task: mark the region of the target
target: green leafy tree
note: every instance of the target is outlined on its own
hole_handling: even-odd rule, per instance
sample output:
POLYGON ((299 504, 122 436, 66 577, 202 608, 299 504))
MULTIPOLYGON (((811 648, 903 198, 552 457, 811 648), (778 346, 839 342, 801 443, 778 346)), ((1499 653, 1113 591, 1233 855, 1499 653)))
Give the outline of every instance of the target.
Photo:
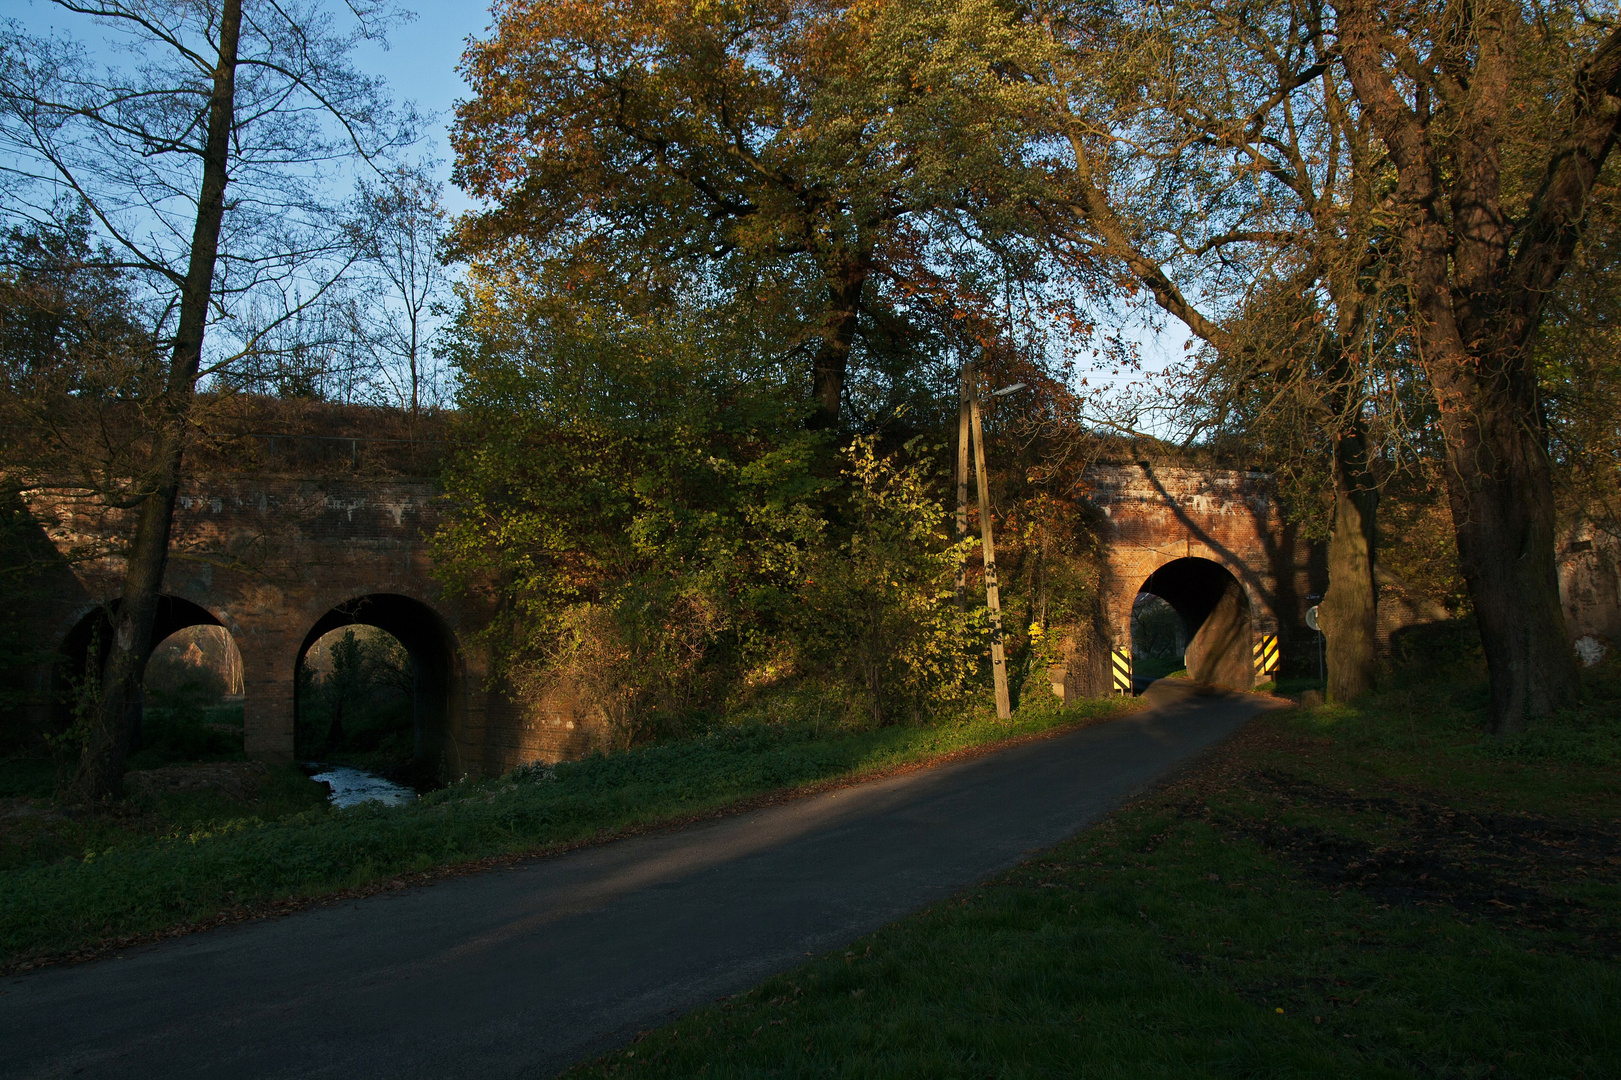
POLYGON ((811 472, 824 437, 803 430, 803 405, 786 399, 772 360, 754 361, 710 313, 670 310, 638 315, 493 282, 475 271, 459 317, 449 330, 449 356, 459 372, 457 426, 466 436, 444 476, 451 511, 433 543, 437 567, 454 589, 496 589, 503 613, 486 632, 502 677, 520 685, 546 683, 568 670, 597 688, 600 701, 619 695, 604 679, 639 680, 649 694, 681 697, 717 646, 735 653, 746 636, 746 582, 755 571, 747 541, 751 508, 810 500, 825 484, 811 472))
POLYGON ((957 569, 978 540, 948 541, 948 521, 939 497, 938 465, 913 442, 891 456, 881 457, 871 437, 858 439, 845 453, 844 484, 831 522, 799 514, 781 522, 771 513, 757 513, 756 520, 779 538, 768 564, 784 573, 792 587, 782 598, 787 634, 799 665, 843 686, 869 710, 875 724, 899 715, 916 720, 965 697, 989 641, 984 609, 964 612, 958 603, 957 569))
POLYGON ((668 309, 641 315, 483 284, 475 273, 460 318, 450 331, 451 355, 460 373, 458 423, 472 434, 444 475, 451 511, 434 541, 435 561, 453 589, 493 589, 503 611, 486 633, 502 677, 524 690, 566 687, 601 710, 619 739, 633 741, 694 706, 719 703, 763 669, 816 680, 878 717, 909 714, 954 698, 978 662, 973 626, 953 605, 957 551, 943 538, 941 500, 924 463, 893 464, 861 440, 839 478, 825 475, 827 435, 804 428, 805 405, 788 392, 773 359, 758 359, 711 312, 668 309))
MULTIPOLYGON (((1024 66, 1031 79, 1049 88, 1048 113, 1029 124, 1032 158, 1051 184, 1036 201, 1049 218, 1051 243, 1079 268, 1106 265, 1125 288, 1185 325, 1204 348, 1183 372, 1180 414, 1189 440, 1241 439, 1287 449, 1270 463, 1289 473, 1313 510, 1326 494, 1332 584, 1323 610, 1331 630, 1330 693, 1348 699, 1371 687, 1374 675, 1376 490, 1369 430, 1394 312, 1379 201, 1384 155, 1359 113, 1315 0, 1177 0, 1104 6, 1052 3, 1030 16, 1049 31, 1051 46, 1024 66)), ((1129 407, 1117 426, 1141 431, 1129 407)))

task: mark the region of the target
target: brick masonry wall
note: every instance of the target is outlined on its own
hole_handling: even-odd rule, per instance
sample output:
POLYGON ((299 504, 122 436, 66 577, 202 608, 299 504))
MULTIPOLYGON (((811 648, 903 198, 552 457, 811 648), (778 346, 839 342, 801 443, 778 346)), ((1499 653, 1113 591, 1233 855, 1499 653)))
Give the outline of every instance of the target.
MULTIPOLYGON (((258 759, 290 760, 293 754, 295 667, 318 631, 340 625, 351 617, 332 614, 365 597, 379 598, 352 617, 395 633, 422 662, 439 664, 444 685, 443 763, 447 777, 494 775, 528 762, 577 757, 608 743, 601 716, 577 695, 560 689, 523 702, 489 680, 489 662, 476 637, 493 613, 490 597, 447 597, 435 581, 425 541, 439 521, 438 491, 431 480, 405 477, 315 476, 235 473, 195 477, 181 494, 165 593, 194 605, 229 630, 243 658, 246 750, 258 759)), ((1254 634, 1281 632, 1287 650, 1302 618, 1316 563, 1279 516, 1264 474, 1105 464, 1089 471, 1090 499, 1103 518, 1108 540, 1101 630, 1122 646, 1130 641, 1130 608, 1139 588, 1158 567, 1187 556, 1207 559, 1229 570, 1244 588, 1254 634)), ((116 549, 132 524, 123 515, 61 500, 42 500, 34 507, 59 552, 105 550, 91 558, 62 559, 36 615, 42 639, 59 644, 85 618, 119 595, 123 566, 116 549)))
POLYGON ((1326 591, 1326 567, 1319 548, 1299 538, 1295 527, 1283 519, 1268 475, 1250 471, 1178 468, 1132 463, 1095 465, 1086 471, 1087 499, 1100 512, 1106 545, 1102 614, 1117 648, 1129 648, 1131 611, 1136 596, 1155 571, 1181 558, 1203 559, 1222 567, 1238 581, 1248 602, 1252 638, 1267 634, 1279 634, 1286 670, 1315 667, 1315 643, 1303 620, 1309 595, 1326 591))
MULTIPOLYGON (((512 755, 487 753, 487 742, 521 742, 491 728, 525 723, 525 713, 485 687, 486 659, 473 636, 491 615, 487 598, 447 598, 433 579, 424 540, 437 524, 439 511, 435 484, 426 479, 223 475, 193 478, 178 503, 174 546, 165 577, 165 594, 195 604, 228 630, 243 658, 246 748, 251 757, 290 761, 293 751, 295 667, 319 622, 334 622, 333 611, 369 595, 391 597, 385 619, 376 619, 365 607, 353 621, 376 622, 406 643, 420 661, 439 665, 445 684, 443 756, 447 776, 476 775, 513 764, 512 755)), ((117 599, 124 565, 116 549, 132 524, 123 516, 55 499, 34 506, 60 551, 83 551, 99 545, 116 550, 85 561, 64 560, 54 575, 53 599, 39 609, 40 631, 58 643, 100 604, 117 599)))

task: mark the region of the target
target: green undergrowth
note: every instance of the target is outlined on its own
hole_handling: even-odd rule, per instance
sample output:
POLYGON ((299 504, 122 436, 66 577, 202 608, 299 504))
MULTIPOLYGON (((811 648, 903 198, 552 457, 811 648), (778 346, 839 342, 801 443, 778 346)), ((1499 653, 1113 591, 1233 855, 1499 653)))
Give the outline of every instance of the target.
POLYGON ((10 850, 0 869, 0 963, 11 966, 90 949, 118 940, 211 920, 267 903, 316 897, 479 859, 541 849, 711 811, 781 789, 873 773, 949 753, 1115 714, 1130 705, 1106 700, 1063 709, 1031 704, 1005 723, 981 712, 956 721, 852 731, 786 724, 720 725, 701 736, 545 768, 530 768, 497 780, 453 785, 400 808, 364 805, 339 811, 323 806, 275 816, 274 810, 181 814, 162 835, 142 835, 115 815, 95 815, 89 820, 34 813, 35 855, 10 850), (85 846, 64 854, 61 836, 79 839, 85 846), (38 836, 42 832, 57 836, 56 849, 38 836))
POLYGON ((1593 675, 1586 704, 1506 741, 1485 734, 1482 682, 1468 670, 1403 683, 1350 707, 1287 710, 1258 719, 1184 775, 1025 866, 659 1030, 569 1075, 577 1077, 1553 1077, 1594 1079, 1619 1075, 1621 980, 1621 830, 1618 826, 1618 672, 1593 675))
POLYGON ((140 749, 130 756, 127 766, 131 771, 158 768, 178 762, 246 760, 243 750, 243 708, 240 703, 225 705, 209 704, 198 695, 175 694, 166 706, 148 706, 143 712, 140 749))
POLYGON ((217 789, 140 795, 94 813, 49 799, 57 774, 50 762, 14 761, 0 765, 0 779, 13 778, 12 789, 0 797, 0 872, 0 882, 8 881, 11 872, 77 863, 92 853, 137 848, 183 833, 206 832, 243 819, 274 821, 326 808, 329 789, 312 781, 296 766, 267 769, 256 778, 252 790, 237 798, 217 789), (37 781, 24 791, 17 790, 24 778, 37 781))

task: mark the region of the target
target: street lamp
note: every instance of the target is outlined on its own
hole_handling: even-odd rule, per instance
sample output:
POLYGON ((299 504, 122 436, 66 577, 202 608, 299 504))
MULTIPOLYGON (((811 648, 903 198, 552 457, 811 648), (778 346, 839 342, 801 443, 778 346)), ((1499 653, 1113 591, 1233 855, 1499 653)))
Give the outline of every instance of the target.
MULTIPOLYGON (((961 375, 959 435, 957 469, 957 533, 959 541, 967 535, 967 478, 969 445, 972 441, 977 484, 985 571, 987 601, 992 635, 992 660, 997 712, 999 719, 1010 719, 1011 712, 1000 605, 979 396, 976 389, 975 364, 969 361, 964 364, 961 375)), ((1022 381, 992 392, 989 397, 1004 397, 1026 387, 1022 381)), ((959 563, 958 594, 960 603, 965 587, 965 567, 959 563)))

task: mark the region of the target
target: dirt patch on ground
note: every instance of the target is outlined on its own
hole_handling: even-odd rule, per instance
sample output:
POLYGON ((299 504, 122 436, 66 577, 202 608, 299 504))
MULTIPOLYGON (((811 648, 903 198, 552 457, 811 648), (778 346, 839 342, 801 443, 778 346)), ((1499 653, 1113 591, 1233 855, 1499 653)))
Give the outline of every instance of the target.
POLYGON ((247 802, 256 797, 266 772, 265 766, 258 762, 221 762, 173 766, 127 773, 123 781, 129 794, 136 797, 168 794, 213 791, 232 801, 247 802))
POLYGON ((1621 957, 1621 928, 1609 912, 1595 909, 1573 894, 1586 885, 1621 886, 1621 825, 1611 822, 1560 819, 1529 814, 1462 809, 1447 805, 1439 794, 1415 791, 1370 794, 1338 789, 1291 774, 1286 768, 1255 766, 1256 759, 1277 760, 1277 751, 1309 751, 1308 739, 1291 737, 1261 722, 1233 739, 1212 758, 1161 791, 1183 815, 1202 820, 1229 834, 1255 840, 1317 884, 1332 889, 1353 889, 1384 905, 1446 907, 1466 918, 1550 935, 1547 944, 1583 954, 1621 957), (1226 808, 1244 801, 1268 807, 1261 816, 1226 808), (1300 824, 1279 820, 1295 812, 1326 823, 1300 824), (1331 822, 1340 816, 1353 828, 1341 832, 1331 822))

